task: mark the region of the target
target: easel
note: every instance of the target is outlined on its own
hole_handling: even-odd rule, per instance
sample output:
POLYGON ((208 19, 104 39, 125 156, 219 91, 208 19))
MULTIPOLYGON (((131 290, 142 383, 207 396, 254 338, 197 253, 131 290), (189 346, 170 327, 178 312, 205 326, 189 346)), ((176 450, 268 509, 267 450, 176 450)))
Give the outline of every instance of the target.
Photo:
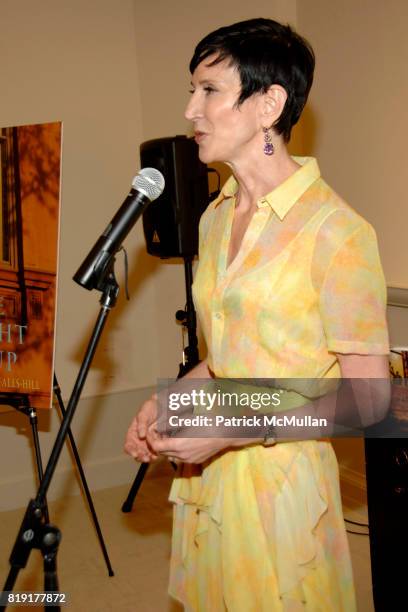
MULTIPOLYGON (((38 479, 39 484, 43 478, 43 468, 39 438, 38 431, 38 421, 36 408, 30 405, 29 395, 22 393, 6 393, 2 392, 0 395, 0 405, 7 405, 24 414, 29 418, 33 439, 38 479)), ((113 576, 114 574, 107 551, 96 512, 86 478, 79 455, 75 440, 71 430, 69 428, 68 435, 72 451, 81 480, 82 485, 88 504, 102 551, 107 567, 109 576, 113 576)), ((55 373, 53 379, 53 391, 56 398, 63 419, 66 412, 60 388, 55 373)), ((44 521, 49 524, 49 513, 46 499, 45 498, 44 509, 44 521)))

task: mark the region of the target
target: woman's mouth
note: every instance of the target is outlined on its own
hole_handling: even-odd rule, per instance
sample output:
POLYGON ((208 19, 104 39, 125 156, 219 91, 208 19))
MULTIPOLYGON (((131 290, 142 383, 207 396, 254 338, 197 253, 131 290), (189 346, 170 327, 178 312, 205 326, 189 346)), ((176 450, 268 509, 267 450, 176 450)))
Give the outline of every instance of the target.
POLYGON ((196 143, 199 144, 200 144, 207 134, 203 132, 199 131, 195 131, 194 135, 196 143))

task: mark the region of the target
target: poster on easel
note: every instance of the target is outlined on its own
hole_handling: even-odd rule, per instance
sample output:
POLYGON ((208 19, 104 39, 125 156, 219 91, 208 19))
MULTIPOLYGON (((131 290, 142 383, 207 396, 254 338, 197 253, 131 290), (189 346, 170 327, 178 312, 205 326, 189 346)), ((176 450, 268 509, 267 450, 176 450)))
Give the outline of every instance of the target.
POLYGON ((0 222, 0 406, 21 405, 37 408, 51 408, 52 401, 58 250, 60 203, 61 149, 62 126, 60 122, 0 128, 0 187, 1 199, 0 222))

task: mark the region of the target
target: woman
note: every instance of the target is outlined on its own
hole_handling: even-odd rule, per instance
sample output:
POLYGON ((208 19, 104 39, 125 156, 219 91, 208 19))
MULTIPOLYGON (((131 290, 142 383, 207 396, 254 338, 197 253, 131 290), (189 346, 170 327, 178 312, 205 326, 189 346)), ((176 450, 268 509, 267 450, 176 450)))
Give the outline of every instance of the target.
MULTIPOLYGON (((221 28, 199 42, 191 62, 192 94, 185 115, 193 123, 200 159, 205 163, 220 161, 230 165, 233 174, 217 199, 206 210, 200 224, 200 260, 193 288, 195 301, 209 354, 188 376, 194 378, 219 377, 272 378, 388 378, 388 339, 385 318, 385 287, 373 228, 334 193, 322 179, 315 158, 291 158, 286 147, 293 125, 298 121, 313 81, 314 55, 310 45, 289 27, 267 19, 256 19, 221 28)), ((174 502, 174 522, 169 592, 190 610, 247 612, 251 610, 349 612, 356 609, 349 553, 342 514, 336 458, 328 440, 310 440, 264 445, 261 440, 206 438, 167 438, 155 434, 156 402, 155 396, 144 404, 129 429, 125 450, 140 461, 151 461, 161 454, 181 461, 169 498, 174 502)))

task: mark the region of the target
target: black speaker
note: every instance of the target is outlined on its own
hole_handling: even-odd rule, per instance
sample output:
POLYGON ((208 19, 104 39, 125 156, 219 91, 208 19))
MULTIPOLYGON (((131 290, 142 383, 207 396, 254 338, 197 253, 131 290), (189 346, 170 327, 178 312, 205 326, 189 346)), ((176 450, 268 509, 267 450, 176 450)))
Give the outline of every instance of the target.
POLYGON ((178 257, 191 257, 198 254, 198 227, 200 218, 209 201, 207 166, 200 161, 198 155, 198 147, 194 140, 183 136, 177 136, 152 140, 142 143, 140 150, 141 163, 142 167, 153 167, 159 170, 164 176, 166 185, 162 195, 149 205, 143 216, 143 226, 148 254, 163 258, 178 257))
POLYGON ((373 597, 376 612, 387 612, 407 609, 407 565, 408 543, 408 440, 403 438, 368 439, 365 442, 368 506, 373 597))

